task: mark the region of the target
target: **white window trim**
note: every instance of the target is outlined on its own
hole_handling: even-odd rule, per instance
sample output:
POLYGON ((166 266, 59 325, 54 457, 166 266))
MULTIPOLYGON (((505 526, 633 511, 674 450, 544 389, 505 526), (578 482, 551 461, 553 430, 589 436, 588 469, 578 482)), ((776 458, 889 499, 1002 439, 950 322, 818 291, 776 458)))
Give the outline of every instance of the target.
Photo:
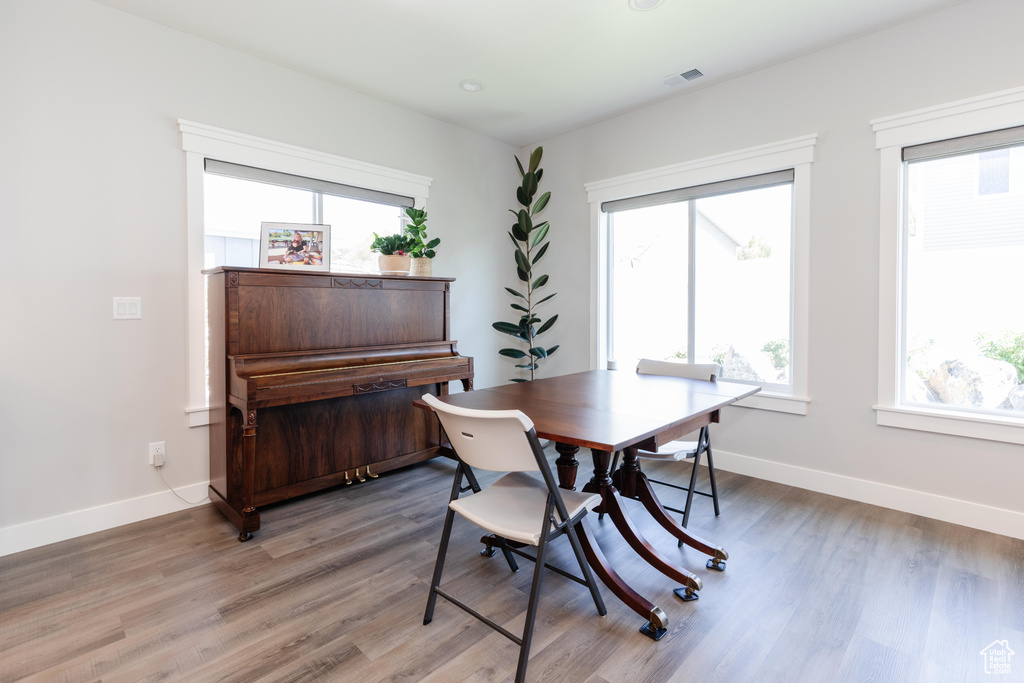
POLYGON ((810 401, 808 394, 808 303, 811 169, 818 135, 800 137, 604 180, 587 183, 585 187, 591 207, 591 318, 590 360, 592 368, 598 368, 607 354, 607 312, 605 306, 609 270, 606 215, 599 209, 603 202, 792 168, 794 172, 793 193, 794 226, 793 269, 792 395, 764 391, 741 401, 737 405, 794 414, 805 415, 810 401))
POLYGON ((423 176, 227 130, 179 119, 177 123, 181 134, 182 148, 186 155, 187 233, 187 286, 188 290, 187 333, 187 384, 186 411, 190 428, 209 424, 209 409, 206 398, 205 363, 204 277, 201 272, 204 266, 204 159, 209 158, 412 197, 419 208, 425 205, 432 179, 423 176))
POLYGON ((998 92, 871 121, 880 155, 879 286, 878 398, 875 407, 877 424, 888 426, 1020 444, 1024 444, 1024 419, 898 405, 900 338, 903 303, 901 295, 902 265, 900 215, 903 185, 902 147, 1024 125, 1024 87, 998 92))

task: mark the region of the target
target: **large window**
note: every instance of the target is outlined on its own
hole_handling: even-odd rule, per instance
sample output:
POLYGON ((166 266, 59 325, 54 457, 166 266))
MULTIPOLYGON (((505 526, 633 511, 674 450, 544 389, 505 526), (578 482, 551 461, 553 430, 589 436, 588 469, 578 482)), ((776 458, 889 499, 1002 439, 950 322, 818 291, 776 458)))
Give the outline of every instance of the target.
POLYGON ((789 392, 792 307, 793 172, 788 171, 606 203, 610 260, 609 358, 622 367, 634 367, 639 358, 684 359, 699 363, 716 362, 723 366, 722 379, 760 384, 765 387, 789 392))
POLYGON ((879 424, 1020 443, 1024 443, 1024 308, 1021 297, 1021 268, 1024 252, 1024 89, 1018 89, 873 121, 882 162, 880 242, 879 400, 876 406, 879 424))
POLYGON ((904 246, 902 289, 904 301, 903 367, 902 404, 986 414, 1024 416, 1024 302, 1022 298, 1022 265, 1024 261, 1024 127, 935 143, 903 148, 905 197, 901 236, 904 246))
POLYGON ((802 414, 807 410, 807 292, 811 165, 817 137, 812 135, 587 184, 594 219, 592 253, 596 267, 591 284, 595 303, 591 366, 631 369, 639 358, 675 359, 688 362, 717 362, 723 366, 723 379, 761 385, 760 393, 741 402, 745 406, 802 414))

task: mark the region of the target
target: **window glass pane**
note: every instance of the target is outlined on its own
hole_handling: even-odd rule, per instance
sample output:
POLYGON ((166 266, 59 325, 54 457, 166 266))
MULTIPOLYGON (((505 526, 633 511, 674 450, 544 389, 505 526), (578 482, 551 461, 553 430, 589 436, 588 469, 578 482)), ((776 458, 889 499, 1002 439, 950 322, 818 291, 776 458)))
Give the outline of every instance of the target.
POLYGON ((331 226, 331 254, 330 267, 333 272, 354 273, 378 273, 377 254, 369 251, 375 232, 382 235, 400 232, 403 228, 402 218, 403 212, 399 207, 328 195, 323 196, 323 223, 331 226))
POLYGON ((259 263, 259 242, 262 222, 314 223, 314 196, 312 192, 221 176, 207 173, 204 177, 204 246, 207 267, 222 266, 257 267, 259 263))
POLYGON ((611 288, 612 308, 611 334, 612 356, 623 369, 634 366, 640 357, 660 359, 687 358, 687 298, 688 246, 687 219, 688 203, 684 202, 610 213, 613 263, 611 288))
POLYGON ((792 184, 735 193, 696 200, 695 281, 695 362, 717 362, 723 366, 722 379, 742 380, 766 384, 790 385, 792 184))
POLYGON ((1021 303, 1021 265, 1024 261, 1024 196, 1020 189, 1020 174, 1024 166, 1024 145, 1009 149, 915 162, 907 165, 907 203, 904 230, 906 259, 904 277, 905 314, 903 403, 1024 417, 1024 307, 1021 303), (1000 192, 984 192, 1004 187, 1000 192))

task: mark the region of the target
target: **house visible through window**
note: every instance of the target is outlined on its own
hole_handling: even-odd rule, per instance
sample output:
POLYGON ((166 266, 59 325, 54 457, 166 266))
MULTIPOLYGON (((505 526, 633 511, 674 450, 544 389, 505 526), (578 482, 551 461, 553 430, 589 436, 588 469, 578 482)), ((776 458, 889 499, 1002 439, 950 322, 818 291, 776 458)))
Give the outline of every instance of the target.
POLYGON ((1024 127, 903 148, 905 193, 904 219, 901 234, 904 258, 901 282, 903 305, 902 362, 900 404, 975 413, 1024 417, 1024 305, 1022 301, 1022 265, 1024 261, 1024 195, 1021 186, 1024 163, 1024 127))
POLYGON ((791 345, 793 324, 793 171, 783 171, 604 203, 602 209, 608 213, 609 263, 608 355, 622 368, 636 364, 637 358, 677 359, 700 363, 716 362, 723 366, 722 379, 754 383, 788 393, 791 387, 791 345))

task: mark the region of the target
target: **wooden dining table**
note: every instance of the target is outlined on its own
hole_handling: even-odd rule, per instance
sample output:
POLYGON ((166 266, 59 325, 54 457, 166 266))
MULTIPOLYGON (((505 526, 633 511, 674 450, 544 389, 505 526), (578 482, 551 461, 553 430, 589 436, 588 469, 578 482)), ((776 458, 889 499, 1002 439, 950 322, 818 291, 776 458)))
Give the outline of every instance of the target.
MULTIPOLYGON (((579 463, 576 456, 580 448, 590 448, 594 468, 593 475, 583 486, 584 491, 601 493, 602 501, 595 511, 608 514, 627 544, 649 564, 683 586, 683 594, 693 599, 702 587, 701 578, 664 556, 637 530, 621 500, 623 496, 640 501, 648 514, 679 541, 710 556, 708 567, 722 569, 729 553, 685 529, 665 511, 640 468, 636 450, 651 450, 720 419, 720 409, 760 390, 756 386, 720 381, 714 382, 621 371, 595 370, 482 389, 439 397, 446 403, 467 408, 523 411, 532 421, 539 437, 555 441, 557 471, 560 487, 575 490, 579 463), (615 473, 609 471, 613 452, 622 451, 622 464, 615 473)), ((669 618, 662 609, 633 589, 618 575, 584 524, 576 527, 586 556, 599 579, 624 603, 648 621, 640 630, 657 641, 666 633, 669 618)))

